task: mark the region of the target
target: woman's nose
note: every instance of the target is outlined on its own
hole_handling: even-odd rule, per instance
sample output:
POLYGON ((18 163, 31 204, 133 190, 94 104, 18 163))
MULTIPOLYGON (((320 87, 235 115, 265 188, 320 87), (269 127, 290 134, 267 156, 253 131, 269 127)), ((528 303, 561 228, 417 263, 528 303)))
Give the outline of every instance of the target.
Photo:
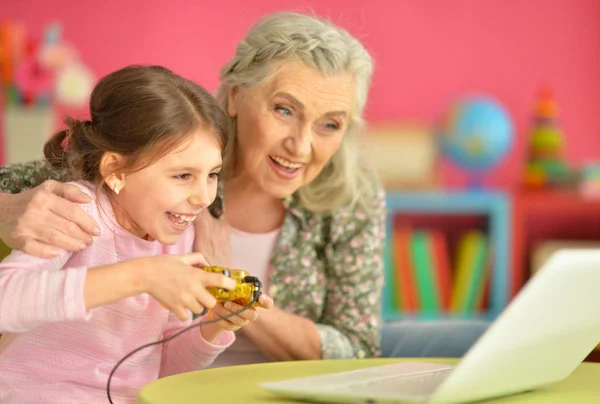
POLYGON ((299 129, 294 135, 289 138, 288 146, 293 155, 298 156, 305 156, 310 154, 311 148, 312 139, 313 135, 312 130, 308 124, 306 127, 299 128, 299 129))

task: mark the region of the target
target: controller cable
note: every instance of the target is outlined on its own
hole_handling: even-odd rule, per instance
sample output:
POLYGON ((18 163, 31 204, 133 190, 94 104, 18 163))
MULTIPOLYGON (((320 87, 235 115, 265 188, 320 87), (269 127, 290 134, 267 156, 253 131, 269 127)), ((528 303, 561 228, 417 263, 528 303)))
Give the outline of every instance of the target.
POLYGON ((202 325, 218 322, 237 315, 243 312, 252 306, 258 299, 260 294, 256 294, 253 298, 251 302, 237 311, 220 318, 210 320, 202 321, 187 327, 167 338, 143 345, 130 352, 118 361, 116 365, 113 368, 109 375, 106 388, 107 397, 110 404, 114 404, 111 397, 110 388, 112 378, 119 366, 130 357, 143 349, 156 345, 163 344, 188 331, 202 325))

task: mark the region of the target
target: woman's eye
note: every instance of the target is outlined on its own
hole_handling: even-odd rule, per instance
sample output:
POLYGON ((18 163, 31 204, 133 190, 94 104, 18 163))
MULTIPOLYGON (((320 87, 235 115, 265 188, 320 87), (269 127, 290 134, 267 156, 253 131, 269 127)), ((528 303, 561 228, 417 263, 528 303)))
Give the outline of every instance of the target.
POLYGON ((329 122, 324 122, 321 126, 321 127, 323 131, 331 133, 332 132, 336 132, 340 130, 341 126, 339 123, 332 121, 327 121, 329 122))
POLYGON ((218 180, 220 177, 220 172, 214 172, 209 174, 209 178, 216 180, 218 180))
POLYGON ((173 178, 180 180, 186 180, 191 178, 191 174, 185 173, 187 174, 183 174, 175 175, 173 178))
POLYGON ((287 117, 287 116, 291 116, 292 114, 291 110, 285 107, 281 106, 276 106, 274 109, 280 114, 287 117))

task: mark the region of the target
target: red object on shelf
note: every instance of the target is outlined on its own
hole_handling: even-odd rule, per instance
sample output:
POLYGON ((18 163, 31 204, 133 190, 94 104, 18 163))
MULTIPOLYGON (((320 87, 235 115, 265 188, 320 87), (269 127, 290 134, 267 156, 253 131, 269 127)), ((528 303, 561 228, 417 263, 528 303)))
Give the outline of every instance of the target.
POLYGON ((512 266, 513 270, 512 285, 512 296, 514 297, 530 276, 530 261, 533 245, 537 242, 549 239, 600 240, 600 199, 586 199, 575 191, 559 190, 541 190, 539 191, 518 191, 514 194, 513 213, 513 236, 512 245, 513 249, 512 266))

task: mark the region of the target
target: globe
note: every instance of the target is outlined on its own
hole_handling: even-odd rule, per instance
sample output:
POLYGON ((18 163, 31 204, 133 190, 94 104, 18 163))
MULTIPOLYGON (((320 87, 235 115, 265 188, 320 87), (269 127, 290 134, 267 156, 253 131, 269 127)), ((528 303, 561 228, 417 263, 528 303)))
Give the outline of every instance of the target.
POLYGON ((440 128, 440 134, 441 150, 443 154, 457 165, 473 174, 479 174, 497 165, 510 149, 513 139, 513 124, 507 112, 499 103, 489 97, 470 97, 459 101, 446 116, 440 128))

